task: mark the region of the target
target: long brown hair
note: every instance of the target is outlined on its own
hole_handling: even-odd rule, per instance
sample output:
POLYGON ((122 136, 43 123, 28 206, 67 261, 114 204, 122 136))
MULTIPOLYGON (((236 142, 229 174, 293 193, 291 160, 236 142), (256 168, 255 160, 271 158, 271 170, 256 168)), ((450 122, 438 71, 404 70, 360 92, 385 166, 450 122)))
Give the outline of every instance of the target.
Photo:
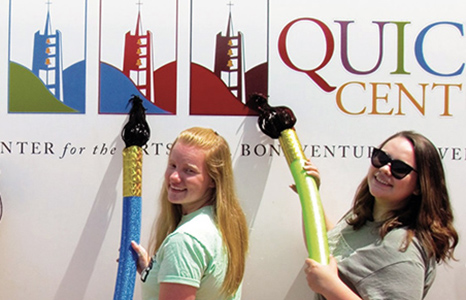
MULTIPOLYGON (((233 295, 239 287, 245 272, 246 256, 248 249, 248 229, 246 219, 236 194, 234 180, 230 149, 226 140, 211 129, 194 127, 180 133, 172 147, 178 142, 190 146, 195 146, 205 151, 205 159, 209 175, 215 183, 215 190, 212 202, 215 214, 215 220, 222 236, 223 242, 228 254, 228 267, 222 287, 222 291, 227 295, 233 295)), ((158 219, 154 226, 150 242, 149 252, 154 255, 166 237, 176 229, 182 217, 181 206, 170 203, 167 197, 167 186, 164 182, 160 197, 161 207, 158 219)))
MULTIPOLYGON (((454 257, 453 252, 458 243, 458 235, 453 225, 453 216, 445 180, 445 172, 437 149, 432 142, 422 135, 412 131, 402 131, 391 136, 381 144, 380 148, 393 138, 402 137, 410 141, 413 146, 418 175, 418 185, 420 193, 412 195, 403 208, 392 211, 380 228, 380 234, 382 238, 393 228, 406 227, 408 232, 402 249, 406 249, 415 235, 427 250, 430 257, 434 255, 437 262, 446 261, 454 257)), ((373 209, 375 198, 370 194, 366 175, 356 193, 353 208, 353 217, 347 221, 356 230, 360 228, 368 221, 373 220, 373 209)))

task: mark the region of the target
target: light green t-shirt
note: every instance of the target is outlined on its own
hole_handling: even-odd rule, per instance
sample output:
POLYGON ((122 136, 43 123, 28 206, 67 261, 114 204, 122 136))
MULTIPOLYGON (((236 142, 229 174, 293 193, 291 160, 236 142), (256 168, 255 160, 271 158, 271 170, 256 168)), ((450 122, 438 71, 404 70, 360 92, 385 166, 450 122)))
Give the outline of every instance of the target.
POLYGON ((206 206, 183 217, 177 229, 165 239, 153 260, 153 266, 148 275, 146 280, 142 285, 142 300, 158 300, 160 283, 175 283, 197 287, 196 300, 237 300, 241 298, 241 287, 233 298, 222 296, 220 292, 227 268, 228 260, 221 235, 214 221, 213 206, 206 206))

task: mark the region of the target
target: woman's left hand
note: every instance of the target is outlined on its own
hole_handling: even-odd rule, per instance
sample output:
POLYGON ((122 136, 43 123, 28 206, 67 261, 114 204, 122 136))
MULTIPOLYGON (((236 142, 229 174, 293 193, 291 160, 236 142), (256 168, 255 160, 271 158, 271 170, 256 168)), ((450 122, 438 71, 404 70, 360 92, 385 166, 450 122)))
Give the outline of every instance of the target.
POLYGON ((147 252, 144 247, 132 240, 131 245, 134 250, 138 255, 137 270, 140 275, 142 271, 143 270, 148 267, 150 262, 150 258, 147 252))
MULTIPOLYGON (((312 176, 316 182, 317 188, 320 188, 320 176, 319 169, 309 160, 311 159, 307 159, 304 164, 303 168, 308 176, 312 176)), ((297 192, 295 184, 291 184, 290 187, 294 192, 297 192)))
POLYGON ((320 186, 320 176, 319 169, 312 163, 310 159, 308 159, 307 161, 306 159, 304 166, 304 170, 305 170, 307 175, 312 176, 316 182, 317 187, 319 188, 320 186))

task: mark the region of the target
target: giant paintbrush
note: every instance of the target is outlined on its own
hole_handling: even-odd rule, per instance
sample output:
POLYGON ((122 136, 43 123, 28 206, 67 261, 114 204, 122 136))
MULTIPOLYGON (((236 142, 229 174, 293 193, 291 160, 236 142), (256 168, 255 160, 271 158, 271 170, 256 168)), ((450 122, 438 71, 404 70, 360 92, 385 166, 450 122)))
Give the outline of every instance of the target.
POLYGON ((124 127, 121 135, 126 147, 123 151, 123 206, 122 225, 118 271, 116 283, 115 287, 114 300, 128 300, 133 299, 134 288, 138 257, 131 246, 131 241, 140 242, 142 187, 142 161, 143 151, 142 147, 146 144, 150 137, 150 129, 145 119, 145 109, 142 104, 142 100, 137 96, 133 96, 129 101, 132 106, 129 113, 129 119, 127 123, 124 127))
POLYGON ((287 162, 292 173, 301 204, 303 216, 303 223, 309 257, 322 264, 328 264, 329 254, 325 221, 323 210, 317 185, 314 178, 306 174, 306 172, 303 168, 306 159, 294 127, 296 122, 296 118, 292 110, 285 106, 275 107, 270 106, 266 98, 259 94, 254 94, 250 98, 247 104, 250 108, 258 112, 259 116, 258 122, 259 126, 263 133, 274 139, 278 138, 285 155, 287 162))

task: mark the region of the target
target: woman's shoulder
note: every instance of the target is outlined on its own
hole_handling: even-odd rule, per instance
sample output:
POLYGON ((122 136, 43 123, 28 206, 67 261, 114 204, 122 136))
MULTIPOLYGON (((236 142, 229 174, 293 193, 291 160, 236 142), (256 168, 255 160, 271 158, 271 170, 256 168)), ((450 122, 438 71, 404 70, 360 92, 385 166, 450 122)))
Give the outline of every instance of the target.
POLYGON ((183 242, 183 243, 195 241, 204 247, 208 247, 213 245, 217 245, 220 240, 221 244, 221 238, 220 233, 215 223, 213 212, 213 208, 209 206, 206 206, 191 214, 184 218, 176 230, 167 236, 166 242, 175 241, 179 243, 183 242))
POLYGON ((432 265, 432 260, 429 256, 426 249, 422 245, 419 239, 415 235, 410 241, 407 238, 409 234, 409 230, 404 227, 396 228, 387 233, 383 240, 383 244, 385 248, 390 249, 392 252, 397 253, 404 259, 421 264, 425 266, 432 265))
POLYGON ((180 232, 190 232, 194 230, 194 232, 204 231, 203 229, 207 230, 211 230, 213 227, 216 228, 213 206, 205 206, 192 213, 188 215, 183 217, 179 225, 175 231, 180 232))

